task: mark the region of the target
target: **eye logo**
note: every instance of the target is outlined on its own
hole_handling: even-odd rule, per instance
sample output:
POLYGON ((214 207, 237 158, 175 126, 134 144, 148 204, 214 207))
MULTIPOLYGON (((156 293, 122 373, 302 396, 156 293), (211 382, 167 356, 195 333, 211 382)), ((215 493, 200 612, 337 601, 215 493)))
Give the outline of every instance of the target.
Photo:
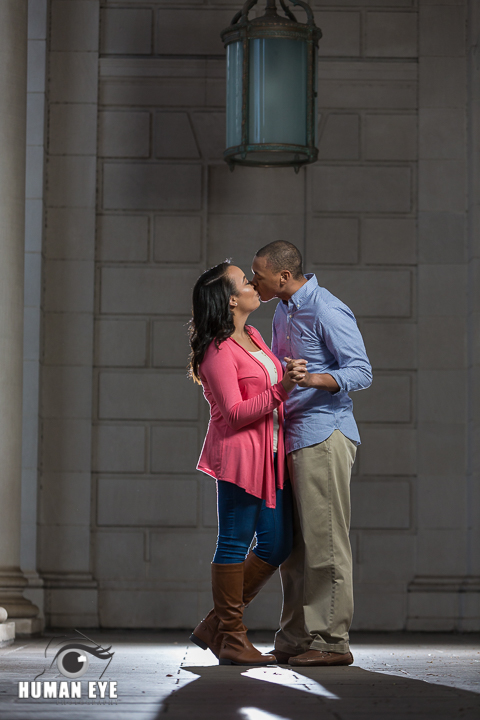
MULTIPOLYGON (((100 680, 107 669, 115 653, 110 652, 111 646, 104 648, 76 629, 76 632, 93 645, 93 647, 79 641, 72 642, 68 642, 71 638, 60 640, 63 646, 58 649, 49 667, 50 670, 55 663, 58 670, 64 677, 70 679, 78 679, 84 676, 89 668, 89 655, 108 662, 99 678, 100 680)), ((45 649, 45 657, 47 657, 47 651, 53 639, 53 637, 45 649)), ((36 679, 45 673, 44 669, 36 679)))

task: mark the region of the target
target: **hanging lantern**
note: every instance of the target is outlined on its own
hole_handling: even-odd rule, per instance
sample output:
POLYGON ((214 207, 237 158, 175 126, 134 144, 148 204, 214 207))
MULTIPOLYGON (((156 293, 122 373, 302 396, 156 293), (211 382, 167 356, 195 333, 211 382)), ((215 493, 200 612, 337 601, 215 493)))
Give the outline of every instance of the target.
POLYGON ((315 24, 313 13, 308 4, 299 0, 289 0, 293 5, 302 7, 306 11, 307 23, 299 23, 286 4, 286 0, 279 0, 286 17, 278 16, 275 0, 267 0, 264 16, 248 19, 249 12, 259 0, 248 0, 234 17, 230 26, 220 34, 227 50, 227 148, 223 154, 232 171, 236 164, 261 167, 294 167, 297 173, 301 165, 315 162, 318 156, 317 141, 317 66, 318 41, 323 33, 315 24))

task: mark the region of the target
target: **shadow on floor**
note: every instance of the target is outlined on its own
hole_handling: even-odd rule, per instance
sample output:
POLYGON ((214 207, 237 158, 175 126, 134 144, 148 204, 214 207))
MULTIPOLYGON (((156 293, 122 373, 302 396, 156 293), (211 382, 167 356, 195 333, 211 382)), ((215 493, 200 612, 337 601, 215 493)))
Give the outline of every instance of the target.
POLYGON ((172 693, 164 702, 156 720, 163 720, 166 716, 172 720, 184 720, 189 717, 198 720, 318 720, 454 720, 480 720, 480 696, 474 693, 396 676, 368 671, 358 667, 311 668, 300 672, 286 666, 274 666, 253 669, 233 666, 216 666, 202 667, 194 666, 181 669, 198 677, 172 693))

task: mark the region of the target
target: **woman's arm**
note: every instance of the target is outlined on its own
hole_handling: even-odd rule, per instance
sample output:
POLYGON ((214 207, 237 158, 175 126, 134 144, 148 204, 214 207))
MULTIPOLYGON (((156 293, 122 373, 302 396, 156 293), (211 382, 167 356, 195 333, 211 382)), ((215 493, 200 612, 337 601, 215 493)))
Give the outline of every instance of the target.
MULTIPOLYGON (((223 342, 217 350, 214 346, 209 348, 201 365, 201 375, 206 381, 218 407, 228 425, 235 430, 243 427, 257 420, 272 411, 288 398, 288 393, 283 382, 277 383, 256 396, 243 401, 238 382, 237 369, 231 349, 223 342)), ((294 383, 290 381, 289 385, 294 383)))

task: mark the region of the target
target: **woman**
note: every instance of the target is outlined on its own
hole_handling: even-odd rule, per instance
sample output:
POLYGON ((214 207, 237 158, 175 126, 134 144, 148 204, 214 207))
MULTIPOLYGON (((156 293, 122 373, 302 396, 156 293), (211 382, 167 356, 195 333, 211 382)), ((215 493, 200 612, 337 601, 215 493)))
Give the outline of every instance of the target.
POLYGON ((248 640, 242 618, 244 609, 290 553, 292 539, 291 490, 285 475, 285 458, 283 438, 283 402, 305 372, 297 368, 283 375, 283 368, 254 328, 246 325, 247 318, 260 304, 259 296, 240 269, 225 262, 201 274, 193 291, 193 315, 190 332, 191 355, 190 373, 192 378, 203 385, 204 395, 210 405, 211 419, 197 468, 217 480, 218 520, 219 524, 217 546, 212 565, 212 585, 214 608, 192 633, 191 640, 204 649, 209 648, 219 659, 219 664, 262 665, 276 662, 274 655, 262 655, 248 640), (255 533, 257 542, 253 551, 247 554, 255 533))

